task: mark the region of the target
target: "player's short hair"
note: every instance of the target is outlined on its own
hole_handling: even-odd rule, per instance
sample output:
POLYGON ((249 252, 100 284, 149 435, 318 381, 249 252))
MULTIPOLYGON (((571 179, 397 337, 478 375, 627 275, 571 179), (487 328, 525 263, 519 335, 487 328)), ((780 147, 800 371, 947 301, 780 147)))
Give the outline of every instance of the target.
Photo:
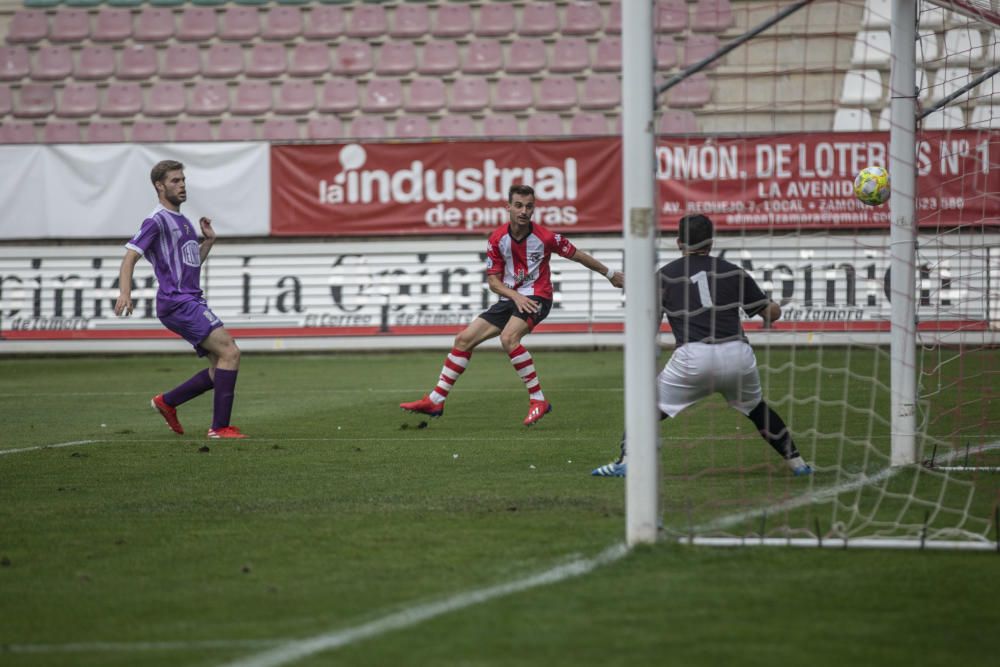
POLYGON ((524 184, 516 184, 510 186, 508 194, 508 203, 511 203, 515 194, 525 196, 535 197, 535 193, 532 187, 524 184))
POLYGON ((153 168, 150 175, 151 181, 154 185, 158 182, 162 182, 168 172, 184 169, 184 165, 180 162, 172 160, 164 160, 157 163, 153 168))
POLYGON ((714 236, 714 227, 712 222, 707 216, 700 214, 685 215, 680 219, 678 229, 678 239, 687 250, 697 250, 711 243, 714 236))

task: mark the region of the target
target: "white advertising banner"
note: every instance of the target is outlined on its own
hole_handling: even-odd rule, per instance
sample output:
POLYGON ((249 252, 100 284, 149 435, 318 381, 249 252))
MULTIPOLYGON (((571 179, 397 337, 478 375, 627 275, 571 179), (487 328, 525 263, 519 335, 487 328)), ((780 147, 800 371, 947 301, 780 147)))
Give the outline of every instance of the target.
POLYGON ((149 175, 154 164, 167 158, 185 163, 189 198, 182 211, 195 222, 201 215, 211 218, 220 236, 267 236, 270 232, 270 169, 268 144, 248 142, 215 142, 205 143, 0 146, 0 240, 33 239, 129 239, 158 202, 149 175))
MULTIPOLYGON (((485 243, 480 240, 449 240, 303 243, 269 242, 242 244, 221 240, 203 269, 202 284, 211 308, 246 347, 273 349, 358 349, 437 346, 495 301, 484 280, 485 243)), ((191 348, 160 325, 155 315, 156 284, 149 263, 141 261, 135 273, 135 315, 117 319, 113 314, 122 246, 9 246, 0 246, 0 352, 82 350, 124 351, 191 348)), ((746 323, 752 339, 817 342, 887 341, 890 313, 887 293, 889 258, 887 234, 839 235, 817 233, 770 237, 721 237, 715 251, 745 268, 782 307, 784 316, 772 331, 759 331, 759 320, 746 323)), ((984 340, 996 335, 997 256, 1000 233, 921 237, 918 258, 918 312, 922 341, 961 342, 954 332, 984 340)), ((604 278, 571 261, 553 257, 554 307, 533 336, 537 344, 561 344, 573 336, 578 344, 620 344, 624 318, 623 295, 604 278)), ((622 267, 621 238, 573 238, 573 242, 611 267, 622 267)), ((679 255, 671 239, 662 239, 659 260, 663 264, 679 255)), ((644 278, 627 274, 626 282, 644 278)))

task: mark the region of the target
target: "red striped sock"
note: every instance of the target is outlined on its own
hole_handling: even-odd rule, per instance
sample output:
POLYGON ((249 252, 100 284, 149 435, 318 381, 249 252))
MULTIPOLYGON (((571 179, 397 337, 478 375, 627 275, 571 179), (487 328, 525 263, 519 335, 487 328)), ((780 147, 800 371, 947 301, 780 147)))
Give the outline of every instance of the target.
POLYGON ((471 358, 472 353, 463 351, 453 348, 449 353, 442 368, 438 383, 433 391, 429 394, 431 401, 437 404, 443 403, 447 397, 453 386, 467 366, 471 358))
POLYGON ((541 389, 531 354, 521 345, 520 345, 508 354, 515 370, 524 382, 529 394, 530 400, 544 400, 544 395, 541 389))

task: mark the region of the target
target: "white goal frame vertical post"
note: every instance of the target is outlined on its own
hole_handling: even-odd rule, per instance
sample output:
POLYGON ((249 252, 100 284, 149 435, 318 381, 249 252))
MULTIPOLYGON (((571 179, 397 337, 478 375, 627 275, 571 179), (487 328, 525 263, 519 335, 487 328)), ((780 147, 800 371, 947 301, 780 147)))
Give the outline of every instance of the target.
POLYGON ((659 521, 659 458, 656 392, 656 338, 660 320, 655 274, 657 215, 655 208, 655 148, 653 51, 653 0, 631 0, 622 3, 623 195, 623 228, 626 275, 625 330, 625 426, 627 438, 626 517, 626 541, 630 545, 657 541, 659 521))
POLYGON ((915 210, 916 188, 916 83, 915 70, 916 48, 916 3, 912 0, 893 0, 891 7, 891 86, 889 166, 891 184, 890 209, 891 278, 890 283, 891 309, 891 465, 898 466, 917 463, 916 416, 916 222, 915 210))

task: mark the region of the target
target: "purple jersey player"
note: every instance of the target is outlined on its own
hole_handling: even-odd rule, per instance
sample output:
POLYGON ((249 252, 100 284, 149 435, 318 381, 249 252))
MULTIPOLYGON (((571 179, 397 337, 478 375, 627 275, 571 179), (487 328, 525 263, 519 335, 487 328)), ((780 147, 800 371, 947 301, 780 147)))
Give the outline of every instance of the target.
POLYGON ((150 174, 160 203, 143 222, 138 232, 127 244, 119 276, 120 291, 115 307, 116 315, 131 315, 134 306, 131 296, 134 267, 144 255, 152 264, 158 283, 157 316, 167 328, 191 343, 199 357, 208 356, 210 366, 170 391, 154 396, 150 404, 162 414, 171 429, 180 435, 184 432, 176 413, 176 407, 214 388, 214 408, 212 425, 208 432, 209 438, 242 438, 247 437, 230 423, 241 350, 220 319, 209 309, 200 286, 200 269, 217 237, 209 219, 202 216, 199 222, 203 238, 200 242, 192 223, 180 213, 180 206, 187 198, 183 163, 167 160, 155 165, 150 174))

